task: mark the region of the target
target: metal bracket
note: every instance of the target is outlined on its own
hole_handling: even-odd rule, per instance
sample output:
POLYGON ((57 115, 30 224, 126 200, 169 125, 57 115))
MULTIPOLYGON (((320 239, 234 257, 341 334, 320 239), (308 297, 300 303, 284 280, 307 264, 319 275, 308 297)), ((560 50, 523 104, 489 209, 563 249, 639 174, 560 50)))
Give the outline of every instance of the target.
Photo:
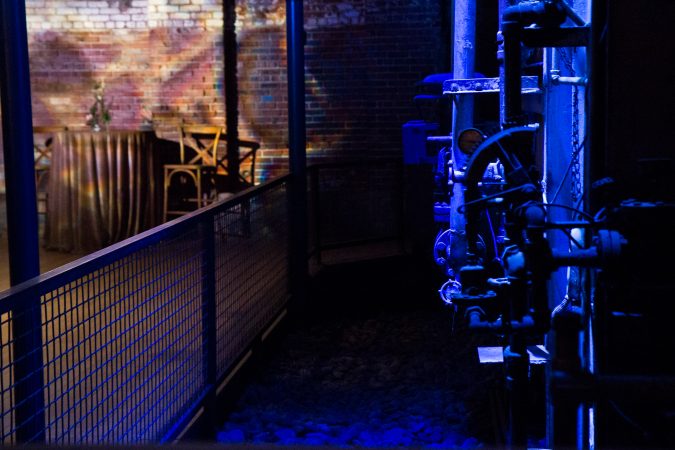
MULTIPOLYGON (((443 95, 461 95, 474 94, 497 93, 500 91, 499 86, 499 78, 474 78, 470 79, 450 79, 443 82, 443 95)), ((538 76, 522 76, 522 94, 533 94, 540 93, 538 76)))
POLYGON ((551 85, 568 85, 585 86, 589 83, 586 77, 582 77, 560 76, 560 70, 551 70, 549 74, 550 78, 551 85))
MULTIPOLYGON (((503 353, 505 349, 502 347, 477 347, 480 364, 493 363, 503 363, 504 359, 503 353)), ((535 365, 544 364, 551 360, 550 354, 543 345, 532 345, 527 347, 527 351, 529 355, 530 364, 535 365)))

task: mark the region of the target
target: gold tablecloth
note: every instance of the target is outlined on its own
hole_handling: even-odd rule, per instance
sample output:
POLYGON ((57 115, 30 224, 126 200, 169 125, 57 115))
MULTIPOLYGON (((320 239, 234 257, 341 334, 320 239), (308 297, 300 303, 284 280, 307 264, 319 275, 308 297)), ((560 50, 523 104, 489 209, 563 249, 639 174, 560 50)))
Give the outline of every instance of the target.
POLYGON ((47 195, 47 211, 43 244, 46 248, 60 251, 77 252, 93 251, 115 243, 158 224, 161 189, 157 176, 161 174, 154 131, 66 131, 55 136, 47 195))

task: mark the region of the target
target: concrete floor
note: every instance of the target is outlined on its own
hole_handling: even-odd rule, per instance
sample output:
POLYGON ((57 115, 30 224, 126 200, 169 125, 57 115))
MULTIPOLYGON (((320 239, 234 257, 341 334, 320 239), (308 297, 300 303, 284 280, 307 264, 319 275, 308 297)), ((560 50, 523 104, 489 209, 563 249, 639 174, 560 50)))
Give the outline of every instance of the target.
MULTIPOLYGON (((86 255, 82 254, 57 252, 58 251, 48 251, 43 248, 39 248, 40 272, 42 274, 59 267, 67 263, 86 255)), ((6 229, 3 228, 0 232, 0 293, 10 287, 10 275, 9 264, 8 245, 6 229)))

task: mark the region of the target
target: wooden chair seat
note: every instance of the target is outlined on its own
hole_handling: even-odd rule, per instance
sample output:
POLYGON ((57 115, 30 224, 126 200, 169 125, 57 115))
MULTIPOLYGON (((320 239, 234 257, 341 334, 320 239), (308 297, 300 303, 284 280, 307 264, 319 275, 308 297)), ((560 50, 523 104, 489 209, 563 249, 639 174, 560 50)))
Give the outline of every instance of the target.
POLYGON ((212 125, 186 125, 179 126, 180 163, 164 164, 164 195, 163 220, 167 221, 169 217, 183 215, 209 204, 217 199, 217 193, 215 181, 218 162, 217 155, 218 147, 223 127, 212 125))

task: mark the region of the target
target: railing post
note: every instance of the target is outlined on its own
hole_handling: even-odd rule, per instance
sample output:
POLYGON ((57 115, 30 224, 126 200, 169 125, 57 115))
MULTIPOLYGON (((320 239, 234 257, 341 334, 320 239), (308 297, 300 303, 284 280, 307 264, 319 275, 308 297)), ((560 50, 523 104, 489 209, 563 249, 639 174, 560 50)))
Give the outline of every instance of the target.
MULTIPOLYGON (((0 2, 0 89, 5 172, 9 261, 11 285, 15 285, 39 275, 39 263, 37 205, 34 167, 31 98, 25 6, 24 0, 0 2)), ((40 300, 37 292, 31 290, 14 313, 11 320, 14 360, 13 368, 16 435, 17 442, 43 442, 45 438, 44 393, 40 300)))
POLYGON ((293 303, 302 306, 306 301, 307 278, 308 272, 307 249, 307 194, 306 149, 305 92, 304 49, 305 36, 304 29, 303 0, 286 0, 287 48, 289 144, 289 163, 292 180, 290 187, 290 235, 290 281, 293 303))
POLYGON ((311 217, 314 236, 314 240, 313 244, 316 255, 317 266, 321 264, 321 210, 320 195, 319 172, 320 169, 316 166, 309 168, 310 186, 312 198, 312 217, 311 217))
POLYGON ((16 443, 45 443, 45 416, 41 318, 39 295, 35 290, 31 289, 18 304, 18 308, 13 311, 11 323, 11 331, 13 339, 13 357, 14 397, 16 437, 16 443))
POLYGON ((202 284, 202 325, 203 347, 204 369, 207 394, 204 402, 206 426, 212 428, 216 425, 213 421, 214 417, 217 375, 217 348, 215 282, 215 272, 216 268, 215 259, 215 236, 214 215, 208 214, 205 220, 201 222, 202 264, 204 272, 202 284))

